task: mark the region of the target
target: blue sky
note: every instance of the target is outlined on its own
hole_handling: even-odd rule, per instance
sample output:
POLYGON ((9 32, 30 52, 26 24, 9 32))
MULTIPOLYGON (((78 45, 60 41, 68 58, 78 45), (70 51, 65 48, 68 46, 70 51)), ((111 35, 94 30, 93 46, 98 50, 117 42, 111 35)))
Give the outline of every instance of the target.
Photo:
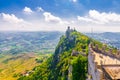
POLYGON ((19 30, 23 31, 23 30, 27 31, 50 30, 65 30, 66 26, 71 25, 69 26, 74 27, 83 32, 89 32, 92 27, 96 32, 106 31, 119 32, 120 26, 120 4, 120 0, 0 0, 0 23, 2 24, 0 30, 0 31, 9 30, 14 30, 18 31, 19 30))
POLYGON ((75 0, 75 3, 74 0, 0 0, 0 12, 13 13, 19 12, 21 10, 26 6, 27 6, 34 10, 35 8, 40 6, 41 7, 45 10, 53 13, 60 16, 69 16, 74 15, 72 16, 77 15, 83 15, 90 10, 93 9, 97 10, 103 12, 101 11, 107 12, 111 12, 109 11, 113 12, 120 13, 120 0, 75 0))

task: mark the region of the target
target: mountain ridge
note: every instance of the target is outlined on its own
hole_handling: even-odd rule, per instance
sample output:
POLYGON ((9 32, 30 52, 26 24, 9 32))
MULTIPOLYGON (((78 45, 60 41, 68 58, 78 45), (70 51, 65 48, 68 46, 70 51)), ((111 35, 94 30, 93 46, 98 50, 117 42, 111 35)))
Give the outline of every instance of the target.
POLYGON ((109 46, 106 45, 108 44, 104 44, 85 35, 81 33, 76 31, 76 30, 71 29, 68 27, 66 34, 61 37, 59 42, 57 46, 53 55, 46 61, 45 61, 39 66, 35 68, 34 69, 32 74, 29 74, 29 76, 22 76, 17 80, 86 80, 88 73, 88 57, 89 49, 89 45, 91 42, 94 48, 94 49, 99 51, 103 49, 103 47, 107 47, 105 49, 105 51, 109 51, 109 49, 113 49, 111 50, 116 53, 116 48, 109 46))

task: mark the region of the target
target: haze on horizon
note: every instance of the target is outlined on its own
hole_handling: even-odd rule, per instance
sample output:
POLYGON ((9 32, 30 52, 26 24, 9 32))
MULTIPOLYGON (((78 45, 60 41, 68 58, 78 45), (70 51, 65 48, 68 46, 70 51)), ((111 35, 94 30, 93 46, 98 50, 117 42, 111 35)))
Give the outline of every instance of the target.
POLYGON ((120 1, 118 0, 35 0, 37 1, 31 0, 0 0, 0 31, 65 31, 67 27, 67 26, 71 26, 71 28, 75 28, 79 31, 84 32, 91 32, 91 28, 94 32, 120 32, 120 1))

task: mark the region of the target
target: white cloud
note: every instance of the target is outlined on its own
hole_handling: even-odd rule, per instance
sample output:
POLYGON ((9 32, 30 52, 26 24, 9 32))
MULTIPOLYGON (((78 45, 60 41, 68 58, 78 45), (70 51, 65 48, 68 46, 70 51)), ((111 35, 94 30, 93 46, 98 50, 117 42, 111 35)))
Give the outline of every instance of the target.
POLYGON ((43 14, 45 18, 45 21, 48 22, 56 23, 65 24, 70 24, 66 21, 64 21, 59 17, 53 15, 49 12, 44 12, 43 14))
POLYGON ((31 25, 32 24, 28 22, 21 18, 19 18, 13 14, 10 14, 0 13, 0 22, 1 26, 0 27, 0 31, 18 31, 23 30, 21 31, 26 30, 25 27, 28 27, 28 30, 31 25))
POLYGON ((43 12, 45 10, 41 7, 38 7, 36 8, 38 12, 43 12))
POLYGON ((61 22, 61 19, 58 17, 54 16, 50 13, 48 12, 44 12, 43 14, 45 18, 45 21, 50 22, 61 22))
POLYGON ((103 12, 101 13, 95 10, 90 10, 87 16, 82 16, 84 17, 79 16, 76 18, 80 21, 83 21, 89 23, 102 24, 112 24, 110 23, 115 24, 116 24, 120 23, 120 14, 112 13, 107 13, 103 12))
POLYGON ((1 13, 2 19, 7 22, 12 23, 20 23, 24 22, 24 20, 20 18, 18 18, 13 14, 9 14, 1 13))
POLYGON ((32 8, 26 7, 23 9, 23 12, 26 14, 32 14, 34 12, 30 9, 32 8))
POLYGON ((77 0, 72 0, 72 2, 77 2, 77 0))
POLYGON ((91 22, 93 23, 94 21, 91 19, 87 17, 76 16, 78 17, 76 18, 80 21, 91 22))
POLYGON ((102 23, 109 23, 114 22, 112 23, 116 22, 120 22, 120 15, 115 13, 104 13, 106 12, 101 13, 95 10, 90 10, 89 12, 89 16, 93 19, 98 21, 102 23))
MULTIPOLYGON (((100 12, 96 10, 90 10, 87 15, 83 16, 77 16, 77 20, 76 17, 66 18, 62 18, 54 15, 49 12, 46 12, 44 11, 40 13, 36 11, 33 12, 36 14, 28 16, 27 16, 23 14, 22 18, 15 16, 17 15, 11 14, 0 13, 0 22, 1 26, 0 27, 0 31, 5 30, 3 31, 8 30, 14 30, 18 31, 16 30, 23 31, 31 31, 48 30, 46 31, 58 30, 62 31, 66 30, 67 25, 68 26, 71 26, 73 29, 75 26, 76 30, 83 32, 90 32, 92 27, 94 32, 104 32, 102 31, 107 32, 105 31, 114 32, 120 32, 120 14, 108 12, 109 13, 104 12, 100 12)), ((42 8, 39 10, 42 11, 42 8)))

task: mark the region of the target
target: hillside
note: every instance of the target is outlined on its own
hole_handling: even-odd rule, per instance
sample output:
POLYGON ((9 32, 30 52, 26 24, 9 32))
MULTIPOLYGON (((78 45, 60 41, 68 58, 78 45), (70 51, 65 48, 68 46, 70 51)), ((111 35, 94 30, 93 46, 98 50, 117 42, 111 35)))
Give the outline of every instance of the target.
POLYGON ((74 30, 69 29, 66 31, 66 35, 64 35, 61 37, 59 42, 55 50, 55 52, 52 57, 49 58, 46 62, 42 63, 43 64, 37 67, 33 70, 34 72, 28 76, 20 76, 22 77, 18 79, 21 80, 65 80, 69 79, 76 80, 85 80, 87 76, 87 66, 88 62, 87 58, 88 50, 88 46, 90 42, 90 38, 89 38, 86 36, 74 30))
POLYGON ((22 76, 17 80, 86 80, 86 79, 88 76, 88 61, 89 45, 91 42, 91 45, 94 51, 97 52, 104 54, 104 52, 109 53, 110 50, 111 52, 110 56, 111 55, 116 55, 117 51, 117 49, 111 46, 109 46, 91 38, 81 33, 76 31, 77 30, 73 30, 68 27, 66 34, 60 37, 60 40, 57 46, 53 55, 48 59, 40 65, 34 68, 32 73, 27 76, 22 76))

